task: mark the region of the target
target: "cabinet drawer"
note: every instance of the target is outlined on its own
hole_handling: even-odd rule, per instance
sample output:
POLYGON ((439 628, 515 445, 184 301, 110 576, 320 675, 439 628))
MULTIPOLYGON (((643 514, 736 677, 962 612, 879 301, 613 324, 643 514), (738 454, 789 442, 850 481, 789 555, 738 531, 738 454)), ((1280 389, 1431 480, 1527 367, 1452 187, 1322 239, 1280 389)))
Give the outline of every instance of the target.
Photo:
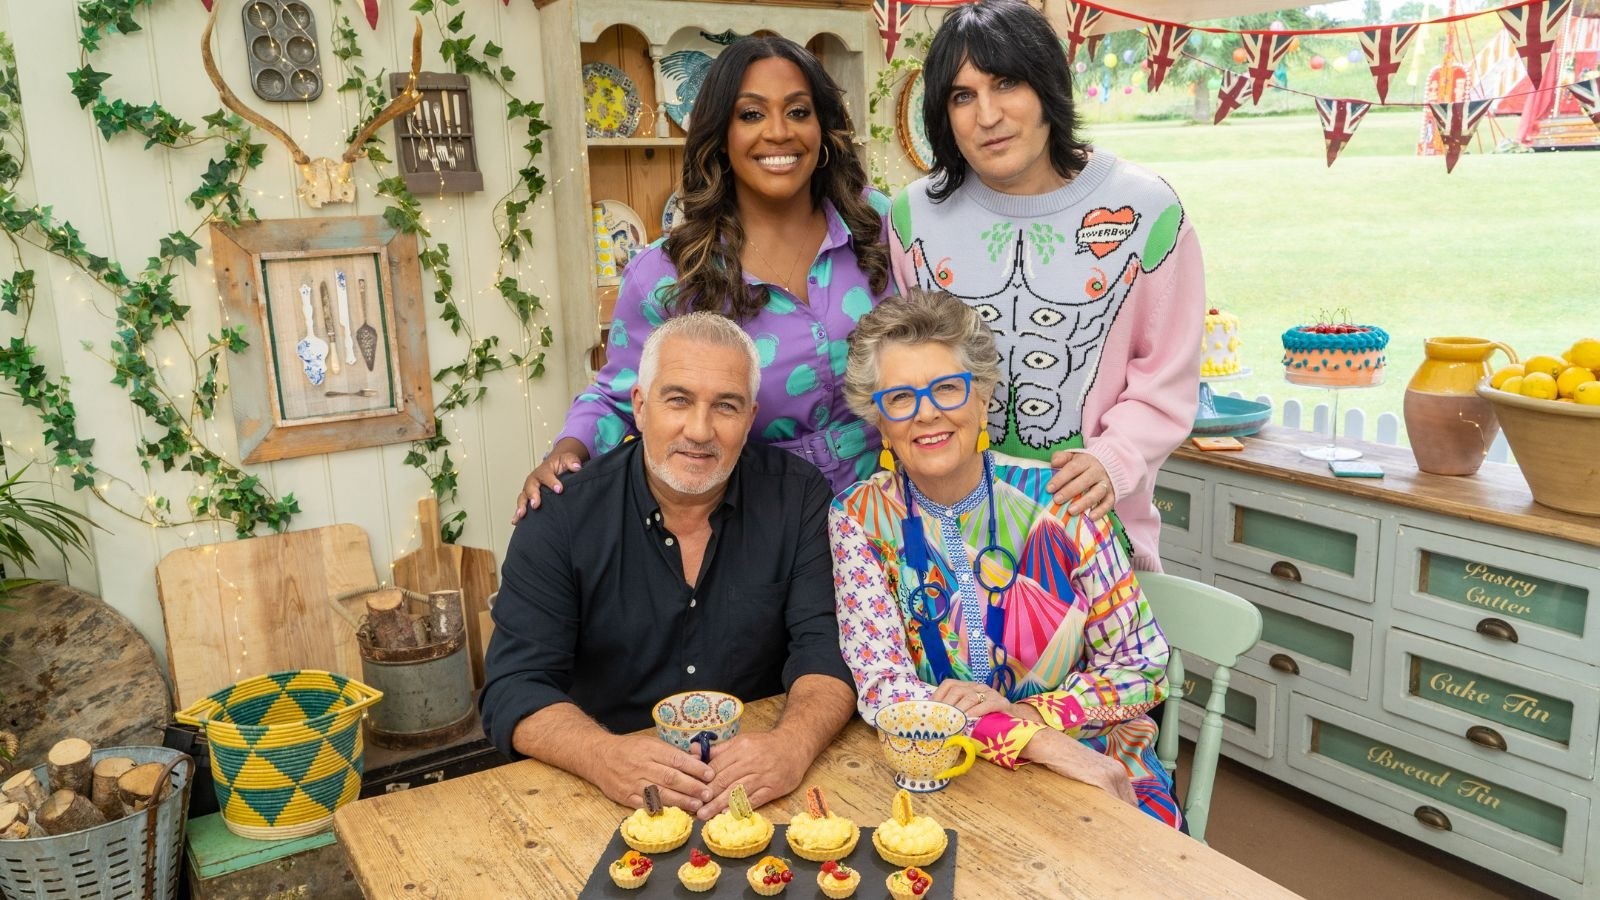
MULTIPOLYGON (((1223 717, 1222 735, 1224 743, 1264 758, 1272 757, 1276 706, 1277 687, 1272 683, 1234 669, 1228 686, 1223 717)), ((1206 705, 1211 695, 1216 665, 1193 654, 1183 654, 1184 674, 1184 694, 1180 711, 1181 735, 1192 740, 1196 738, 1206 705)))
POLYGON ((1204 581, 1201 569, 1187 562, 1172 559, 1164 554, 1161 558, 1164 573, 1197 581, 1204 581))
POLYGON ((1398 532, 1393 606, 1466 630, 1460 643, 1496 655, 1525 656, 1505 650, 1508 642, 1594 665, 1600 663, 1600 640, 1584 639, 1600 633, 1600 569, 1593 567, 1403 525, 1398 532))
POLYGON ((1303 501, 1248 490, 1230 485, 1217 485, 1214 497, 1212 555, 1274 577, 1282 583, 1281 590, 1296 595, 1300 583, 1364 602, 1373 602, 1379 525, 1376 519, 1303 501))
POLYGON ((1486 655, 1402 631, 1390 631, 1385 656, 1383 707, 1391 712, 1455 735, 1456 741, 1440 737, 1442 744, 1490 761, 1508 756, 1529 760, 1585 778, 1594 776, 1597 729, 1600 725, 1600 688, 1584 685, 1486 655))
POLYGON ((1248 600, 1260 610, 1263 621, 1262 638, 1245 656, 1270 666, 1279 685, 1292 686, 1300 678, 1329 687, 1361 699, 1367 699, 1370 680, 1372 624, 1367 620, 1224 576, 1217 576, 1216 585, 1248 600))
POLYGON ((1416 821, 1402 831, 1497 871, 1508 872, 1506 865, 1521 861, 1581 881, 1588 833, 1589 802, 1585 797, 1445 748, 1296 692, 1290 695, 1288 765, 1414 817, 1416 821))
POLYGON ((1170 550, 1180 548, 1196 555, 1204 552, 1203 534, 1209 520, 1206 513, 1206 483, 1201 479, 1160 470, 1156 474, 1153 501, 1161 520, 1160 541, 1163 555, 1167 555, 1170 550))

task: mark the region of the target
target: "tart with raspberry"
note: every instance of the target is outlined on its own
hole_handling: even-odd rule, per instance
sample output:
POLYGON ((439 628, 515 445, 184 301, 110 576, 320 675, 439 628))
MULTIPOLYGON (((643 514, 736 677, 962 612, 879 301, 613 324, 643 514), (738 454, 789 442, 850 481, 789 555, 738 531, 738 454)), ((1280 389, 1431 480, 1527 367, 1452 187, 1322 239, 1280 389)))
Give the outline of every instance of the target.
POLYGON ((852 896, 861 883, 861 876, 860 872, 836 861, 828 861, 823 863, 817 879, 819 888, 825 896, 834 900, 843 900, 852 896))
POLYGON ((764 856, 747 870, 747 881, 753 891, 762 896, 775 896, 782 893, 793 878, 794 873, 785 860, 777 857, 768 855, 764 856))
POLYGON ((926 894, 932 883, 931 876, 922 870, 913 866, 890 874, 885 880, 892 900, 917 900, 926 894))
POLYGON ((691 848, 689 861, 678 868, 678 877, 682 885, 687 889, 694 892, 705 892, 714 888, 720 876, 720 866, 708 855, 696 848, 691 848))
POLYGON ((640 888, 646 883, 653 868, 653 864, 650 858, 634 850, 629 850, 619 859, 613 862, 608 870, 611 878, 618 887, 630 890, 640 888))

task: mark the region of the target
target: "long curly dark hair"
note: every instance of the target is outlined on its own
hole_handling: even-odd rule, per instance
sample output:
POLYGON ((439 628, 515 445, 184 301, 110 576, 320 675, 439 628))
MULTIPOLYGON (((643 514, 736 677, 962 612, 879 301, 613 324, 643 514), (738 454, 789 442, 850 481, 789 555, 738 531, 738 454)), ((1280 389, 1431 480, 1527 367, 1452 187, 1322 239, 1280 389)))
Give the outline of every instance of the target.
POLYGON ((1009 77, 1029 84, 1039 97, 1045 121, 1051 126, 1048 150, 1053 169, 1064 178, 1070 179, 1085 167, 1089 145, 1079 137, 1079 119, 1073 103, 1071 71, 1054 30, 1043 14, 1022 0, 983 0, 956 8, 946 16, 932 42, 924 67, 924 119, 935 157, 929 174, 927 194, 935 203, 946 199, 964 183, 970 169, 956 142, 947 104, 953 83, 964 63, 969 62, 988 75, 1009 77))
POLYGON ((665 302, 670 314, 701 310, 723 313, 742 323, 756 316, 767 304, 766 292, 746 285, 740 259, 746 236, 739 218, 733 174, 726 160, 727 134, 744 73, 755 61, 771 58, 787 59, 801 70, 809 86, 828 164, 815 169, 810 188, 813 209, 828 199, 839 212, 853 237, 857 264, 877 296, 887 289, 889 274, 888 249, 881 237, 881 218, 866 199, 867 175, 852 146, 853 128, 843 102, 842 91, 808 50, 784 37, 766 36, 744 38, 727 47, 711 65, 695 104, 685 148, 681 190, 682 222, 674 227, 663 248, 679 275, 665 302))

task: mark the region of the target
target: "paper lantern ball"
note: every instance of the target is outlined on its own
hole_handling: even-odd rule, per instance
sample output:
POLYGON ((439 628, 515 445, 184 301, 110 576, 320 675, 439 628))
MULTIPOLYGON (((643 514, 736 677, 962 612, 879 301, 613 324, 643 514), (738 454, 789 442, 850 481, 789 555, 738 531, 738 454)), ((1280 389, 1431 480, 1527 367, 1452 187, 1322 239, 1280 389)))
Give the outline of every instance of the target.
POLYGON ((1297 52, 1300 48, 1300 38, 1297 36, 1292 38, 1288 48, 1290 52, 1297 52))
POLYGON ((1190 47, 1194 49, 1200 49, 1203 45, 1203 36, 1197 32, 1190 35, 1187 42, 1190 47))
POLYGON ((1220 36, 1213 36, 1210 45, 1213 50, 1220 50, 1224 45, 1224 39, 1220 36))
POLYGON ((1130 64, 1134 61, 1135 55, 1133 49, 1129 49, 1122 52, 1122 62, 1130 64))
POLYGON ((1274 20, 1269 26, 1269 30, 1274 31, 1282 31, 1287 29, 1285 23, 1280 20, 1274 20))
POLYGON ((1099 93, 1099 86, 1091 85, 1086 88, 1086 95, 1090 97, 1097 97, 1099 93))
POLYGON ((1074 64, 1074 71, 1079 74, 1086 72, 1087 66, 1085 62, 1079 61, 1074 64))
POLYGON ((1105 67, 1109 69, 1115 69, 1119 61, 1115 53, 1107 53, 1102 61, 1105 67))
POLYGON ((1130 85, 1124 87, 1123 92, 1126 95, 1132 95, 1134 92, 1134 87, 1130 85))
POLYGON ((1212 90, 1216 90, 1220 89, 1221 83, 1220 79, 1216 78, 1212 78, 1208 80, 1207 85, 1208 89, 1212 90))
POLYGON ((1324 57, 1318 55, 1312 57, 1309 62, 1309 67, 1313 70, 1320 70, 1324 68, 1326 64, 1324 57))
POLYGON ((1332 63, 1334 69, 1338 71, 1343 71, 1349 67, 1349 60, 1345 57, 1336 57, 1332 63))
POLYGON ((1248 58, 1248 54, 1244 48, 1240 47, 1234 49, 1232 56, 1234 63, 1242 64, 1246 62, 1248 58))
POLYGON ((1348 61, 1352 63, 1358 63, 1362 61, 1363 57, 1362 51, 1358 49, 1353 49, 1348 52, 1347 57, 1348 61))

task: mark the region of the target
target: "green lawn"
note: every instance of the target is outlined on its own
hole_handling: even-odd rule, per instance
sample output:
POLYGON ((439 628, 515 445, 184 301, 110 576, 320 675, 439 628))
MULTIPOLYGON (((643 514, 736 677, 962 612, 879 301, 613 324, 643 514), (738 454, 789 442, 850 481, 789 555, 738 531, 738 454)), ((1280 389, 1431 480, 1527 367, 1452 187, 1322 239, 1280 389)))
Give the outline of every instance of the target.
POLYGON ((1242 316, 1245 362, 1255 373, 1251 379, 1226 385, 1245 394, 1322 403, 1327 392, 1285 384, 1279 364, 1281 332, 1294 324, 1315 321, 1319 311, 1348 308, 1352 321, 1382 325, 1391 335, 1388 383, 1348 399, 1372 413, 1401 411, 1404 387, 1421 360, 1424 337, 1469 334, 1508 342, 1524 355, 1565 350, 1578 337, 1600 333, 1600 152, 1468 154, 1448 176, 1442 158, 1413 155, 1421 121, 1418 110, 1369 114, 1332 169, 1326 166, 1320 123, 1315 115, 1229 119, 1219 126, 1172 123, 1091 124, 1087 132, 1095 144, 1151 168, 1170 181, 1182 199, 1205 248, 1209 302, 1242 316))

